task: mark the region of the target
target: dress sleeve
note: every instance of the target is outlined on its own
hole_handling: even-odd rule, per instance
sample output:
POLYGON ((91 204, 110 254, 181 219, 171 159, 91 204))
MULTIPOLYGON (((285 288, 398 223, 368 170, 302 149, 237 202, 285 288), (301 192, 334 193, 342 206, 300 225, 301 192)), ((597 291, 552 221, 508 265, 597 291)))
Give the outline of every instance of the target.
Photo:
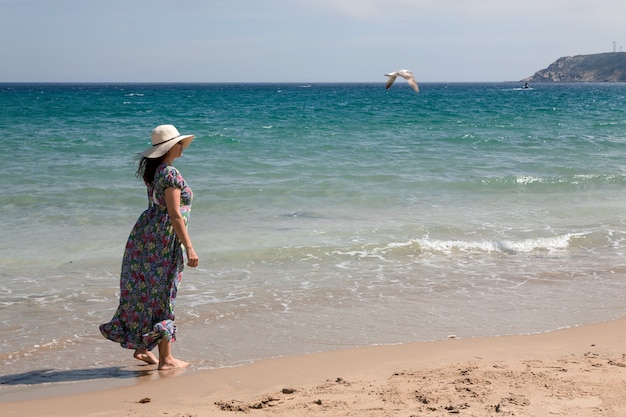
POLYGON ((163 189, 170 188, 177 188, 182 190, 186 185, 184 179, 178 170, 174 167, 169 166, 167 169, 166 174, 164 180, 164 185, 163 189))

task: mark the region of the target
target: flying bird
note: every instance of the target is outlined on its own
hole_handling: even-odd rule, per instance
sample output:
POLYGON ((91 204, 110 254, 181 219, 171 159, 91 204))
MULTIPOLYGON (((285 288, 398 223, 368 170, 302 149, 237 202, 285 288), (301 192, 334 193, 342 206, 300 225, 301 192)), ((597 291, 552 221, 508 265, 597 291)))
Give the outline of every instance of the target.
POLYGON ((419 93, 419 87, 411 71, 404 69, 396 71, 384 75, 389 77, 386 84, 386 89, 389 89, 392 85, 397 77, 400 76, 406 79, 410 87, 417 93, 419 93))

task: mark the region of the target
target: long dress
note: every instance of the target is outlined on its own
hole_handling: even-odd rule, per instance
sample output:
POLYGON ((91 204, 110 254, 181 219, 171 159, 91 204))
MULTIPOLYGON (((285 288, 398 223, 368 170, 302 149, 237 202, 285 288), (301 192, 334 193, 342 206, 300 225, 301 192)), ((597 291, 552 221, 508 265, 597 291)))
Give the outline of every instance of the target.
POLYGON ((190 212, 193 194, 187 183, 176 168, 163 163, 157 168, 152 186, 148 186, 149 207, 139 217, 130 234, 126 245, 121 269, 119 306, 111 322, 100 325, 100 330, 104 337, 121 344, 123 348, 152 350, 164 338, 171 341, 176 341, 176 331, 174 307, 179 284, 182 278, 184 266, 184 250, 172 226, 165 202, 165 189, 172 187, 181 189, 180 209, 186 228, 190 212))

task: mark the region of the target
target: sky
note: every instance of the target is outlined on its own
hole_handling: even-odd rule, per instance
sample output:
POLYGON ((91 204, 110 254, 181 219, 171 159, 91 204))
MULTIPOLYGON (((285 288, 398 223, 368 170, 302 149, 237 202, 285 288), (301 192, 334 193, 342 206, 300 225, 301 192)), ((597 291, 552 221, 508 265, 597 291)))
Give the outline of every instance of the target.
POLYGON ((531 75, 563 56, 600 53, 626 50, 626 0, 217 0, 0 0, 0 82, 303 82, 385 82, 384 73, 403 68, 411 70, 419 82, 485 82, 518 81, 531 75))

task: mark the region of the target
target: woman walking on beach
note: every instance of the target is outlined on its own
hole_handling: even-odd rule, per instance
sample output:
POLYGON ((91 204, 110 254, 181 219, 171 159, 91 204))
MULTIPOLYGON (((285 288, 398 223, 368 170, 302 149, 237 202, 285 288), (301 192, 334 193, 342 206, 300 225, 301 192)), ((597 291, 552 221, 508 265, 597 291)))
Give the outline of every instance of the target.
POLYGON ((123 348, 134 349, 134 357, 149 364, 158 364, 158 369, 163 370, 186 367, 189 363, 175 358, 172 354, 171 345, 176 339, 175 315, 173 310, 179 284, 182 278, 185 253, 188 267, 198 266, 198 259, 187 231, 187 223, 191 207, 193 194, 183 177, 172 165, 173 161, 181 156, 193 139, 194 135, 181 135, 173 125, 161 125, 152 130, 152 146, 142 153, 136 175, 144 180, 147 188, 149 203, 148 209, 142 213, 132 229, 126 245, 121 269, 119 306, 112 320, 100 326, 101 333, 108 339, 120 343, 123 348), (151 351, 157 345, 159 353, 158 359, 151 351))

